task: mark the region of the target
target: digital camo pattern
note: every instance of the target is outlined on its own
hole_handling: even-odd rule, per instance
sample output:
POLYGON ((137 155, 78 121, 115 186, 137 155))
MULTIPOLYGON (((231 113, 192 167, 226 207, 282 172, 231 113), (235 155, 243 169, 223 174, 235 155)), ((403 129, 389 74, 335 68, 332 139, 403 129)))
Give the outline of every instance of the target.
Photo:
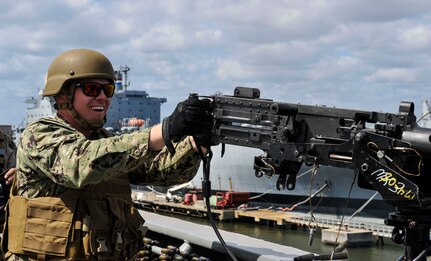
POLYGON ((17 153, 17 194, 30 198, 42 196, 55 196, 60 194, 67 188, 80 188, 90 184, 94 184, 128 173, 132 183, 141 183, 167 186, 187 182, 196 174, 200 161, 198 154, 194 151, 188 138, 176 144, 176 153, 173 157, 167 152, 166 148, 161 151, 153 152, 148 150, 149 129, 133 133, 105 138, 102 132, 97 132, 92 139, 88 139, 81 133, 76 130, 59 117, 41 119, 28 126, 22 135, 17 153))
POLYGON ((7 135, 0 131, 0 167, 3 171, 15 166, 16 164, 16 146, 12 139, 7 135))

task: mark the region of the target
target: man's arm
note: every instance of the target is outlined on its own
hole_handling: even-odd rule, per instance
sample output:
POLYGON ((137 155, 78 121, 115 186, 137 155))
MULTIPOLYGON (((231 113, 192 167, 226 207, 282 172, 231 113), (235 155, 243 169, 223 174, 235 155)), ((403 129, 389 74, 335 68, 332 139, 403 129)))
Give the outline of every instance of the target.
POLYGON ((153 151, 160 151, 165 145, 162 136, 162 126, 161 124, 157 124, 151 128, 149 138, 148 145, 150 150, 153 151))
POLYGON ((159 186, 169 186, 186 182, 191 180, 196 174, 200 165, 200 157, 196 150, 196 148, 192 137, 190 135, 181 141, 174 144, 176 152, 174 155, 170 154, 167 148, 165 147, 156 155, 152 161, 150 161, 129 174, 130 179, 132 184, 149 184, 159 186))

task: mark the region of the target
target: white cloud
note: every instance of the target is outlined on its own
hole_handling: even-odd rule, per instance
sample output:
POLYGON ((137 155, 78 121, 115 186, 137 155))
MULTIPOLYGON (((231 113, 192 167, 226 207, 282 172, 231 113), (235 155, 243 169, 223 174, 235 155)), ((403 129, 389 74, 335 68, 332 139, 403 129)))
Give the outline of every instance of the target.
POLYGON ((219 30, 200 30, 202 31, 198 31, 194 32, 194 37, 193 37, 195 41, 201 44, 207 44, 211 45, 211 44, 219 42, 223 36, 223 32, 219 30))
POLYGON ((217 72, 217 76, 221 79, 226 80, 224 79, 236 80, 241 79, 245 79, 252 76, 252 71, 248 70, 241 64, 237 61, 231 60, 220 60, 219 62, 219 66, 217 72))
POLYGON ((403 46, 404 47, 408 49, 418 49, 431 48, 431 30, 428 24, 427 26, 424 25, 418 25, 414 27, 406 29, 401 31, 398 39, 403 46))
POLYGON ((394 82, 413 82, 416 78, 416 74, 414 70, 403 68, 389 68, 387 69, 380 69, 378 70, 374 73, 366 78, 368 82, 369 81, 394 82))
POLYGON ((165 25, 161 26, 157 26, 153 28, 148 32, 146 32, 136 38, 131 40, 131 47, 136 50, 141 51, 173 51, 185 48, 187 44, 186 37, 178 26, 172 25, 165 25))
POLYGON ((133 68, 130 74, 133 88, 145 88, 153 96, 167 97, 169 102, 162 107, 174 109, 174 103, 190 92, 210 94, 220 91, 231 95, 234 86, 241 85, 260 87, 267 98, 281 98, 288 102, 294 101, 304 103, 327 103, 336 106, 373 107, 377 110, 384 110, 404 99, 421 100, 431 84, 431 2, 417 0, 347 1, 319 0, 305 1, 301 0, 279 1, 249 0, 207 0, 199 1, 185 0, 149 1, 115 0, 43 1, 21 0, 16 2, 0 0, 0 77, 5 84, 0 99, 0 123, 17 123, 25 114, 24 97, 35 93, 42 87, 43 79, 50 61, 59 53, 67 49, 81 47, 96 49, 107 55, 115 66, 126 64, 133 68), (391 92, 384 103, 376 99, 396 87, 397 92, 391 92), (12 103, 17 108, 13 116, 7 112, 12 103))
POLYGON ((67 5, 68 5, 74 8, 81 8, 88 7, 91 2, 93 1, 87 0, 66 0, 67 5))
POLYGON ((331 57, 318 62, 315 65, 308 75, 313 79, 326 79, 324 78, 341 79, 346 80, 346 77, 350 78, 355 72, 358 65, 360 65, 360 61, 353 57, 345 56, 340 57, 331 57))
POLYGON ((272 66, 277 65, 281 66, 286 65, 294 66, 303 64, 304 61, 308 61, 313 58, 317 51, 314 45, 307 42, 300 42, 292 41, 290 42, 276 42, 265 44, 256 45, 252 45, 247 48, 243 50, 239 49, 237 55, 239 60, 246 62, 254 64, 265 65, 270 65, 272 66))
POLYGON ((130 42, 133 49, 138 51, 149 52, 153 52, 180 51, 200 45, 206 45, 210 46, 219 41, 222 36, 222 32, 218 30, 211 30, 191 31, 174 24, 165 24, 163 25, 159 25, 154 27, 135 38, 133 37, 130 42))

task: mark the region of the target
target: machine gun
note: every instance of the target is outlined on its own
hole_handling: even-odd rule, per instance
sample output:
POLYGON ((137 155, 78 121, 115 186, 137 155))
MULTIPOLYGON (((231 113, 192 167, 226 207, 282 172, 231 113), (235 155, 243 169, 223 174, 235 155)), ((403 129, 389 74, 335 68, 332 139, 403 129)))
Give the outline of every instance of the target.
POLYGON ((296 176, 302 165, 322 165, 352 169, 360 174, 357 182, 360 187, 377 190, 385 201, 396 208, 396 212, 390 214, 384 223, 394 226, 392 239, 397 243, 403 243, 405 247, 405 260, 412 260, 419 255, 422 261, 429 246, 431 221, 431 190, 429 186, 431 179, 430 173, 431 163, 431 129, 422 128, 417 125, 414 113, 414 103, 401 101, 398 114, 387 113, 285 103, 260 98, 260 90, 255 88, 237 87, 233 96, 223 95, 201 96, 212 100, 212 113, 215 121, 211 138, 212 143, 229 144, 260 149, 264 151, 264 155, 255 157, 254 168, 257 177, 278 175, 277 189, 295 189, 296 176))

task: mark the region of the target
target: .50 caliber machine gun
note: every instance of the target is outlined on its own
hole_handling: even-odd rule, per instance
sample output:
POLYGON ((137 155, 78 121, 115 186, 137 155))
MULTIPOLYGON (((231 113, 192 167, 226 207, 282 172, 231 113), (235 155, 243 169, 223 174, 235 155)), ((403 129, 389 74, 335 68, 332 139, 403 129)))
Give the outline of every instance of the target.
POLYGON ((237 87, 234 92, 234 96, 216 95, 208 97, 212 100, 212 111, 214 118, 214 126, 211 139, 213 143, 229 144, 262 149, 266 154, 255 157, 254 168, 257 177, 278 175, 277 189, 294 189, 297 174, 302 164, 318 166, 322 165, 352 169, 359 173, 358 182, 359 187, 377 190, 388 204, 396 207, 397 211, 389 214, 385 224, 395 226, 392 238, 396 243, 404 243, 406 261, 419 256, 419 260, 423 260, 429 246, 431 221, 431 182, 431 129, 422 128, 417 125, 414 113, 414 103, 401 101, 398 114, 334 108, 277 102, 260 98, 260 89, 243 87, 237 87))

